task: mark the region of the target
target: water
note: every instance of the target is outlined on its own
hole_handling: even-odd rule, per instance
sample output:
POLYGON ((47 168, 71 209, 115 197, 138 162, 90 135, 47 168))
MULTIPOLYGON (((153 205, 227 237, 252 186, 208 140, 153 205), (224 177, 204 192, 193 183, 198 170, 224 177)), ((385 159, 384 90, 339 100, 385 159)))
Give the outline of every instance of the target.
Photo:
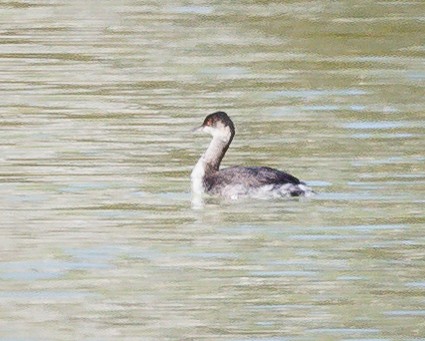
POLYGON ((424 5, 422 1, 390 2, 293 2, 234 1, 228 4, 202 1, 173 3, 124 1, 17 1, 0 3, 0 132, 0 340, 146 340, 169 339, 246 340, 425 340, 424 157, 424 5), (224 164, 267 165, 289 171, 312 185, 319 194, 311 200, 226 202, 208 198, 202 211, 190 208, 189 173, 210 139, 189 133, 211 111, 226 110, 236 123, 237 134, 224 164))

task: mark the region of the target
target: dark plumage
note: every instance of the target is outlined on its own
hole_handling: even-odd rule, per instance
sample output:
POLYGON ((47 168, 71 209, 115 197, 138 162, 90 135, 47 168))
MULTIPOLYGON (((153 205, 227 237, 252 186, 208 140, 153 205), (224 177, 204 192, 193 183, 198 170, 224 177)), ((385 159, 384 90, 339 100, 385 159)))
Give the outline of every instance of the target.
POLYGON ((275 184, 275 185, 291 183, 292 184, 303 184, 299 179, 285 172, 268 167, 248 167, 235 166, 218 170, 220 171, 205 176, 205 183, 207 191, 214 191, 214 186, 224 186, 236 184, 247 186, 253 188, 260 187, 266 185, 275 184))

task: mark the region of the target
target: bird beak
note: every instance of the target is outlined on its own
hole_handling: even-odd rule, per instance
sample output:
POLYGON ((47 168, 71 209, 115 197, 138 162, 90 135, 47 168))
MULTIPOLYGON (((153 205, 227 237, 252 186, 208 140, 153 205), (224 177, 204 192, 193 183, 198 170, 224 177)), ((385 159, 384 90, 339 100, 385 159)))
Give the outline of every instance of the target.
POLYGON ((193 128, 191 131, 192 133, 196 133, 203 132, 203 128, 204 128, 201 124, 201 126, 193 128))

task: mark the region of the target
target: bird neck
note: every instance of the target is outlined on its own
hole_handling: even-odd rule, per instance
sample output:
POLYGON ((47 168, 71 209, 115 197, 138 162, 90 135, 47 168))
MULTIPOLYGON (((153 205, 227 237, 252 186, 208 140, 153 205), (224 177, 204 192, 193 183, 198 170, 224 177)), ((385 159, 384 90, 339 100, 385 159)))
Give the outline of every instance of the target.
POLYGON ((232 140, 234 135, 234 131, 229 130, 228 132, 221 134, 214 134, 212 139, 204 154, 200 158, 194 168, 191 174, 192 186, 192 191, 195 193, 200 193, 204 192, 204 188, 205 182, 204 180, 206 176, 213 174, 218 171, 222 160, 232 140))
POLYGON ((215 135, 211 141, 207 149, 201 158, 203 161, 206 173, 218 171, 222 160, 229 147, 230 144, 233 137, 230 133, 225 135, 215 135))

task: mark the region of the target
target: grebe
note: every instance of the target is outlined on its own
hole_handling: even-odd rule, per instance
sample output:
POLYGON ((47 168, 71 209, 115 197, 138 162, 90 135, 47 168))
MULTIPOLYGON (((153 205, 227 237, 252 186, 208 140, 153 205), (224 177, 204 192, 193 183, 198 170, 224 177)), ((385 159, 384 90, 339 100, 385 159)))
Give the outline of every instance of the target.
POLYGON ((231 143, 235 133, 235 128, 233 122, 225 112, 219 111, 207 116, 202 125, 194 130, 208 133, 212 135, 212 139, 206 151, 199 159, 191 174, 192 192, 196 195, 201 195, 205 193, 216 195, 231 199, 237 199, 241 197, 274 198, 283 197, 311 196, 314 193, 306 184, 290 174, 268 167, 246 167, 236 166, 222 169, 218 169, 222 160, 231 143))

